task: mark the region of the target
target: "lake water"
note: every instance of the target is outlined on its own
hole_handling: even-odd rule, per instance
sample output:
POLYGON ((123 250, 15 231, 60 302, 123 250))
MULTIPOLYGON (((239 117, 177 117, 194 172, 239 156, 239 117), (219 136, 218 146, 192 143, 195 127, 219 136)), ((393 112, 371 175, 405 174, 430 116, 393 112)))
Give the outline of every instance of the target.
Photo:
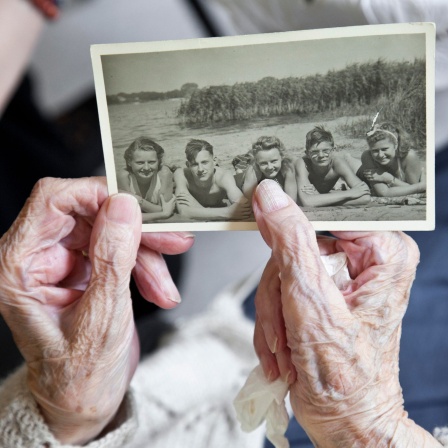
MULTIPOLYGON (((295 115, 265 118, 242 122, 219 124, 194 128, 181 126, 177 114, 181 100, 176 99, 163 101, 152 101, 145 103, 114 105, 109 106, 109 114, 115 162, 117 171, 124 168, 125 164, 123 156, 125 150, 134 139, 140 136, 147 136, 156 140, 165 150, 165 163, 170 166, 185 166, 185 146, 191 138, 203 139, 211 143, 220 166, 233 170, 231 162, 236 155, 246 153, 259 136, 266 135, 275 135, 285 144, 287 155, 294 158, 300 156, 304 151, 306 133, 317 124, 324 124, 327 129, 333 133, 336 146, 349 152, 355 157, 360 158, 361 154, 367 147, 365 139, 354 139, 341 134, 340 125, 349 123, 353 120, 357 120, 361 117, 340 117, 329 120, 317 121, 300 119, 295 115)), ((417 150, 421 158, 425 160, 426 152, 424 148, 417 150)))
POLYGON ((299 141, 304 144, 304 135, 313 125, 300 123, 304 128, 303 132, 299 130, 293 132, 294 138, 290 136, 291 132, 286 132, 286 128, 291 125, 295 127, 299 125, 295 116, 281 117, 254 120, 250 122, 243 122, 194 128, 185 127, 180 125, 177 115, 181 100, 169 100, 165 101, 153 101, 145 103, 114 105, 109 106, 109 114, 116 169, 122 169, 125 165, 123 155, 125 150, 134 139, 142 135, 154 138, 165 149, 165 163, 168 165, 185 166, 185 146, 191 138, 205 139, 212 144, 220 166, 232 169, 231 160, 238 154, 246 153, 260 135, 277 135, 283 141, 287 148, 300 146, 299 141))

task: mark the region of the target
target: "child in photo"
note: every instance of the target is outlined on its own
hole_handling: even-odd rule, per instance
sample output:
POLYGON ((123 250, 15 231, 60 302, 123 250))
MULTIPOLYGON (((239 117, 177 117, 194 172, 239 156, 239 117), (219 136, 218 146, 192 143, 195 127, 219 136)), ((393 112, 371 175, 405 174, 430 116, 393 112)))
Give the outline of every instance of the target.
POLYGON ((336 205, 363 205, 370 202, 370 194, 368 185, 355 174, 361 165, 361 161, 345 153, 334 153, 334 140, 332 134, 322 126, 316 126, 306 134, 306 148, 305 155, 297 159, 294 163, 298 188, 297 193, 299 206, 316 207, 336 205), (341 178, 349 189, 333 190, 336 184, 341 178))

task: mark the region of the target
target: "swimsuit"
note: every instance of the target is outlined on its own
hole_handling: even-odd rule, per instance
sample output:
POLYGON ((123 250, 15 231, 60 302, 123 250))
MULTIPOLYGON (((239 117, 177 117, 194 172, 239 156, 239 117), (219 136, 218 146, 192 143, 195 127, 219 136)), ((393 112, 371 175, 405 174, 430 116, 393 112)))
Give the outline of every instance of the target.
POLYGON ((281 171, 279 171, 275 178, 269 178, 262 174, 260 180, 257 182, 259 183, 264 180, 266 179, 271 180, 273 180, 279 184, 284 191, 285 179, 285 177, 281 171))
POLYGON ((160 205, 161 201, 160 202, 161 188, 161 183, 160 178, 158 172, 156 175, 156 184, 153 190, 150 187, 147 192, 145 198, 141 193, 136 179, 134 174, 130 173, 128 174, 129 186, 129 191, 134 194, 142 197, 149 202, 160 205))

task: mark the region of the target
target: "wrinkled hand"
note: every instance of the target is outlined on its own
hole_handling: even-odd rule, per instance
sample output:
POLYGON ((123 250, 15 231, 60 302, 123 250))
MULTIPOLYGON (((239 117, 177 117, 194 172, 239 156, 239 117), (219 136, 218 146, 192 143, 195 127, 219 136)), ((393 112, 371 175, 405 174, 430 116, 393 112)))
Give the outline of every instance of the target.
POLYGON ((137 202, 131 195, 119 194, 108 198, 104 178, 74 180, 44 179, 38 183, 15 223, 0 241, 0 311, 12 331, 16 342, 25 359, 28 370, 28 386, 52 432, 63 443, 83 444, 98 435, 116 414, 137 365, 139 353, 139 347, 133 319, 129 287, 131 271, 143 296, 162 307, 173 308, 180 298, 160 253, 175 254, 187 250, 194 242, 187 234, 141 234, 141 213, 137 202))
POLYGON ((263 181, 256 191, 253 204, 256 220, 263 237, 272 250, 272 257, 267 265, 258 288, 256 299, 257 313, 254 340, 256 350, 266 376, 272 380, 280 375, 290 383, 290 397, 295 416, 306 431, 315 445, 321 447, 440 446, 432 437, 406 418, 398 375, 398 358, 401 322, 407 306, 409 294, 419 256, 416 244, 407 236, 398 232, 335 232, 336 238, 322 238, 317 241, 311 225, 300 210, 274 182, 263 181), (319 256, 344 251, 348 258, 348 267, 352 282, 346 290, 340 291, 328 275, 319 256))

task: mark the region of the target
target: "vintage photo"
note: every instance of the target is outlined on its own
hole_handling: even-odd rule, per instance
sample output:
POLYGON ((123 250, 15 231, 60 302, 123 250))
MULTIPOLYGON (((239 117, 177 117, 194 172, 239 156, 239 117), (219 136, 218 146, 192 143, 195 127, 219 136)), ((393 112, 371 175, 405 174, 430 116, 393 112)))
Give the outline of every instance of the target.
POLYGON ((91 50, 109 190, 111 194, 120 191, 135 195, 142 209, 144 231, 179 230, 236 230, 257 229, 250 204, 254 188, 264 179, 273 179, 300 206, 317 230, 431 230, 434 226, 434 153, 426 148, 434 148, 434 29, 432 24, 395 24, 220 38, 126 44, 94 45, 91 50))

